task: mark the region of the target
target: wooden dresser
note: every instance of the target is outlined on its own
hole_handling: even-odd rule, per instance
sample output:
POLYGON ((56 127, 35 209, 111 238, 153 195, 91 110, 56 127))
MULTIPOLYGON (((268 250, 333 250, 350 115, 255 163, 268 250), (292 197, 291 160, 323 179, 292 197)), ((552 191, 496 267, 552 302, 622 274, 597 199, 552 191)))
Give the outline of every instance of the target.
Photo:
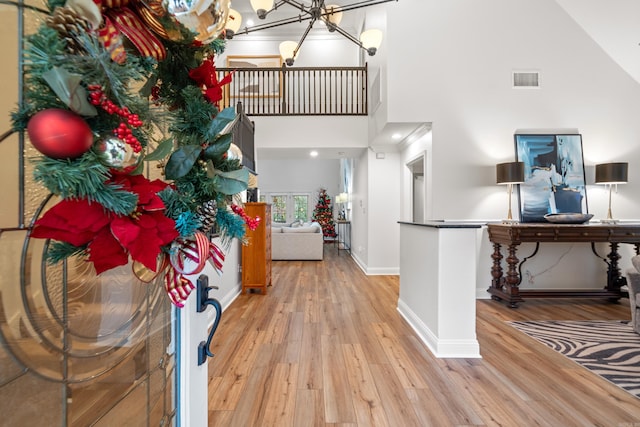
POLYGON ((266 294, 267 288, 271 283, 271 205, 265 203, 253 202, 249 202, 244 205, 245 213, 252 217, 259 216, 261 220, 259 225, 256 230, 252 231, 247 228, 246 233, 247 244, 242 246, 242 294, 248 289, 259 289, 261 294, 266 294))

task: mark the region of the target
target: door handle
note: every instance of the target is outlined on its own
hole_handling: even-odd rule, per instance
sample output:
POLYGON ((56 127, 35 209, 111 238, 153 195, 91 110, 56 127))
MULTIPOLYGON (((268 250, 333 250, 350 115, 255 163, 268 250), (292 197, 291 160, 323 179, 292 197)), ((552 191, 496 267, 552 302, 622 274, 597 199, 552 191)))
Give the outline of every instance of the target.
POLYGON ((209 298, 208 291, 212 289, 218 289, 218 286, 208 286, 208 276, 203 274, 197 280, 197 289, 196 294, 197 312, 201 313, 207 310, 207 306, 214 306, 216 313, 213 325, 206 341, 201 341, 198 347, 198 366, 203 365, 208 357, 214 357, 214 354, 211 352, 210 347, 212 340, 217 328, 222 314, 222 310, 220 302, 214 298, 209 298))

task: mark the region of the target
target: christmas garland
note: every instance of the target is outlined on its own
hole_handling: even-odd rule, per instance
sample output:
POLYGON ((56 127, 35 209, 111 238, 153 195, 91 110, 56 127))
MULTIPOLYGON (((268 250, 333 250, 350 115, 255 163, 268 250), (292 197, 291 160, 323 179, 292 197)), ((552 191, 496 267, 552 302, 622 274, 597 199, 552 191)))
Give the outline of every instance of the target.
POLYGON ((247 188, 248 173, 234 153, 230 129, 237 116, 231 107, 220 111, 217 104, 222 97, 222 86, 231 81, 231 75, 217 81, 214 58, 223 51, 225 41, 220 36, 228 14, 229 0, 213 0, 205 13, 194 14, 197 4, 189 2, 147 3, 136 0, 66 0, 51 0, 48 4, 49 14, 36 33, 28 37, 24 58, 25 70, 24 103, 12 114, 13 130, 27 132, 30 142, 43 156, 34 159, 34 179, 62 199, 34 223, 30 237, 52 239, 47 256, 52 264, 73 255, 83 255, 95 268, 97 274, 133 261, 133 272, 139 279, 163 275, 167 293, 174 304, 181 307, 194 286, 184 276, 200 272, 208 259, 219 272, 225 255, 207 236, 214 228, 220 235, 225 246, 234 238, 243 239, 246 227, 255 229, 260 219, 247 217, 242 208, 232 204, 232 196, 247 188), (166 180, 151 180, 142 175, 145 162, 157 162, 166 180), (191 260, 196 269, 186 268, 185 260, 191 260), (182 22, 181 17, 190 13, 193 17, 182 22))

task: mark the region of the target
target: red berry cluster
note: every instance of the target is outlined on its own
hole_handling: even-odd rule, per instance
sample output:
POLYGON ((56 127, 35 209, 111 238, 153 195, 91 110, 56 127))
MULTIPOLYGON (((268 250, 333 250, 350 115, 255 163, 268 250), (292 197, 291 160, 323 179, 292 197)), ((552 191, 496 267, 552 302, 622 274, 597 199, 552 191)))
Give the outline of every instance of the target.
POLYGON ((232 203, 231 207, 234 213, 235 213, 243 219, 249 229, 252 231, 256 230, 261 220, 259 216, 252 218, 246 214, 243 208, 237 205, 233 204, 232 203))
POLYGON ((136 128, 144 125, 140 119, 138 114, 131 113, 127 107, 120 108, 114 103, 106 97, 100 85, 89 85, 88 88, 90 91, 90 101, 92 105, 99 106, 110 115, 116 114, 126 120, 126 122, 121 122, 119 126, 113 131, 116 136, 132 147, 134 153, 139 153, 142 149, 141 143, 133 134, 130 126, 136 128))

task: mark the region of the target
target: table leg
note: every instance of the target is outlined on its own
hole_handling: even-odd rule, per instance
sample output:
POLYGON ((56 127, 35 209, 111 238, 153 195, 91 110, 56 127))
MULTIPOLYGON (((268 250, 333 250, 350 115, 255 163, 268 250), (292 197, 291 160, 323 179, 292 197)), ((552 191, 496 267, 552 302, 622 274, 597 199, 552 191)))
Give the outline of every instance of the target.
POLYGON ((611 242, 610 247, 611 250, 607 257, 609 259, 607 273, 607 285, 606 289, 615 292, 620 293, 620 288, 626 284, 626 279, 621 274, 618 262, 621 257, 618 252, 619 243, 611 242))
POLYGON ((506 293, 510 296, 509 300, 511 308, 516 308, 518 302, 522 301, 522 298, 519 293, 520 276, 518 272, 518 268, 519 260, 516 254, 518 244, 510 244, 508 248, 508 255, 506 259, 508 268, 507 267, 506 282, 506 293))
MULTIPOLYGON (((494 250, 491 256, 493 261, 491 269, 492 280, 491 285, 489 292, 492 290, 496 290, 503 291, 504 283, 503 270, 501 265, 501 261, 503 257, 501 251, 501 245, 498 243, 493 243, 494 250)), ((498 296, 492 294, 492 299, 501 300, 498 296)))

